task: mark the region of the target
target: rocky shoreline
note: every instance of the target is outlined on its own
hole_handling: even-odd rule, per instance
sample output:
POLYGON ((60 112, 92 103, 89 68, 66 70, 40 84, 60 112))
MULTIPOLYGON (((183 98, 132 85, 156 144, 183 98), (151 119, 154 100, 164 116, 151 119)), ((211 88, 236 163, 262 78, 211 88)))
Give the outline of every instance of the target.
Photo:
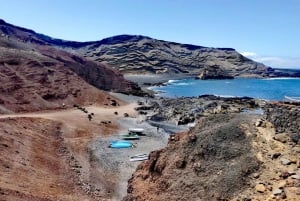
POLYGON ((227 98, 205 95, 205 96, 182 98, 155 98, 148 101, 148 106, 142 104, 136 109, 141 113, 153 112, 148 121, 160 122, 161 126, 167 123, 175 125, 189 125, 187 131, 170 135, 168 144, 165 148, 152 152, 149 159, 139 165, 129 181, 128 194, 123 200, 136 200, 140 201, 147 200, 163 200, 167 199, 178 200, 236 200, 300 200, 300 166, 299 121, 297 121, 299 113, 299 104, 293 103, 272 103, 247 97, 237 98, 227 98), (257 109, 263 110, 257 113, 257 109), (289 132, 289 134, 281 132, 289 132))

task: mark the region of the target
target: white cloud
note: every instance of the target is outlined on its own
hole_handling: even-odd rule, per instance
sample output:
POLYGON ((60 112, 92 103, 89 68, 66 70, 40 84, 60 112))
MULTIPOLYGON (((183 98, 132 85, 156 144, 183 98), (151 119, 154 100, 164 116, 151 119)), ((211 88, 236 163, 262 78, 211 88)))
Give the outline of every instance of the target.
POLYGON ((246 57, 250 57, 248 58, 253 57, 257 56, 257 54, 252 52, 242 52, 241 54, 246 57))
POLYGON ((249 58, 253 60, 264 64, 268 66, 270 66, 274 68, 296 68, 300 69, 300 57, 295 57, 291 58, 287 57, 280 57, 266 56, 262 56, 257 54, 253 52, 241 52, 242 55, 249 58))

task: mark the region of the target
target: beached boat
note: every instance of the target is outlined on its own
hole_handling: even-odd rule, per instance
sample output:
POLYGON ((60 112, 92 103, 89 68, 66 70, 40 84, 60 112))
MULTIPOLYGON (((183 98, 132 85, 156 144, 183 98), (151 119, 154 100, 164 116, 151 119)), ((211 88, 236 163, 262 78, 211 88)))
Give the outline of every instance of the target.
POLYGON ((131 162, 135 161, 139 161, 148 160, 148 154, 139 154, 137 155, 131 156, 129 160, 129 161, 133 161, 131 162))
POLYGON ((129 133, 131 133, 139 135, 143 135, 144 131, 144 129, 142 128, 130 128, 128 129, 129 133))
POLYGON ((126 141, 114 141, 110 143, 109 147, 112 148, 129 148, 133 146, 134 145, 130 142, 126 141))
POLYGON ((127 140, 138 140, 140 137, 136 134, 124 134, 126 135, 121 135, 122 139, 127 140))

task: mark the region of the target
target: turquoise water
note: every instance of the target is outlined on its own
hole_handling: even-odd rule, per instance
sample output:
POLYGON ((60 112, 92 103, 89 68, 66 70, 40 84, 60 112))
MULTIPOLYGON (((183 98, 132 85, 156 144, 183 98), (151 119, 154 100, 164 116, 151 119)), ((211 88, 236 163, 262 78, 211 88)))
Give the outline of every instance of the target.
POLYGON ((273 78, 269 79, 244 79, 222 80, 197 80, 193 79, 175 80, 171 80, 165 84, 167 86, 159 86, 153 87, 150 89, 160 92, 159 96, 171 97, 192 96, 197 96, 201 95, 208 94, 216 95, 226 97, 239 97, 246 96, 250 97, 263 99, 268 100, 287 100, 286 97, 300 97, 300 78, 273 78))

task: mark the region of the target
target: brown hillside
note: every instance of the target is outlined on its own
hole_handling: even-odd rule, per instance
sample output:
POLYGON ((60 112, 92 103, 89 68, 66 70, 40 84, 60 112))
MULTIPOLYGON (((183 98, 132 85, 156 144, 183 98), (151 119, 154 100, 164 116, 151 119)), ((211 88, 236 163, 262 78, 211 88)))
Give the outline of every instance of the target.
POLYGON ((64 143, 61 134, 61 124, 50 120, 29 118, 20 118, 16 119, 0 119, 0 149, 1 153, 0 162, 0 200, 5 200, 16 201, 20 200, 25 201, 34 201, 75 200, 81 201, 88 197, 76 184, 78 181, 74 174, 70 169, 68 162, 68 156, 63 151, 64 143))
POLYGON ((88 104, 97 103, 104 104, 107 94, 99 89, 126 93, 134 93, 140 90, 132 83, 125 80, 121 74, 107 66, 93 62, 87 60, 63 51, 47 46, 42 46, 24 43, 16 40, 4 37, 0 37, 0 79, 1 83, 0 90, 0 112, 5 113, 48 109, 61 108, 63 104, 67 107, 77 104, 88 104))

